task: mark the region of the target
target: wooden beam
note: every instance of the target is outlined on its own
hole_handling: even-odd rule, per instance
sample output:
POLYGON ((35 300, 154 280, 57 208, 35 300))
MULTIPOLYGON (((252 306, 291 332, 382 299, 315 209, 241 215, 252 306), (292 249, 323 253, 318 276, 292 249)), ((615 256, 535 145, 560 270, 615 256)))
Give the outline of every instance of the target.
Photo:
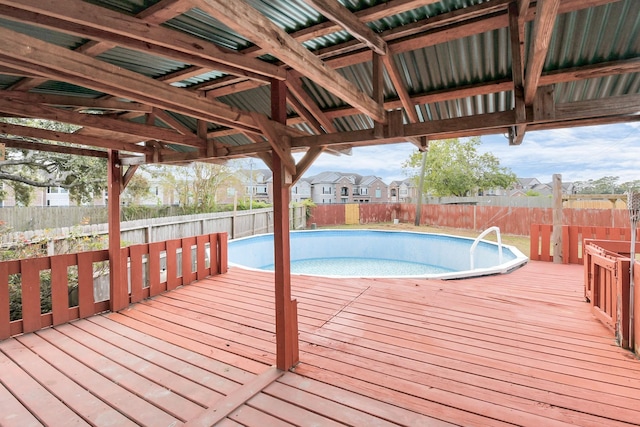
MULTIPOLYGON (((155 79, 166 83, 170 83, 179 82, 194 77, 199 76, 207 71, 201 67, 195 66, 188 66, 188 67, 163 75, 155 79)), ((233 76, 234 78, 238 78, 237 76, 233 76)), ((253 81, 252 79, 247 81, 253 81)))
MULTIPOLYGON (((377 103, 380 108, 384 110, 384 69, 381 57, 380 55, 374 52, 372 56, 372 86, 373 100, 377 103)), ((389 122, 387 116, 387 121, 383 122, 376 120, 374 124, 374 131, 376 135, 382 136, 384 124, 389 122)))
POLYGON ((122 174, 119 162, 119 152, 114 150, 108 150, 107 175, 108 201, 108 242, 110 282, 110 310, 115 312, 128 307, 129 303, 128 289, 126 277, 126 263, 122 260, 121 241, 120 216, 120 198, 122 183, 122 174))
MULTIPOLYGON (((387 17, 399 14, 432 4, 436 3, 440 0, 390 0, 362 10, 358 11, 354 13, 355 17, 364 23, 376 21, 387 17)), ((296 31, 290 35, 299 42, 303 42, 335 33, 342 30, 341 26, 331 21, 327 21, 296 31)), ((265 49, 255 46, 241 51, 247 55, 260 56, 266 53, 265 49)))
MULTIPOLYGON (((0 133, 30 138, 36 138, 45 140, 63 142, 89 146, 120 150, 122 151, 149 154, 152 153, 148 148, 115 140, 111 140, 103 138, 97 138, 89 136, 72 133, 59 132, 27 126, 23 126, 0 122, 0 133)), ((58 148, 63 146, 54 146, 58 148)), ((50 144, 43 144, 46 145, 54 145, 50 144)))
POLYGON ((122 177, 122 181, 121 192, 125 192, 124 191, 129 183, 133 177, 139 166, 140 165, 134 164, 136 165, 130 165, 125 172, 122 177))
POLYGON ((318 157, 325 151, 325 147, 314 147, 309 149, 296 165, 296 174, 292 178, 292 185, 296 183, 304 174, 318 157))
POLYGON ((50 144, 0 137, 0 142, 7 148, 12 148, 48 152, 52 152, 64 154, 69 154, 90 157, 107 158, 107 152, 68 146, 50 144))
POLYGON ((323 15, 343 28, 355 38, 370 48, 374 52, 380 55, 387 55, 387 45, 385 41, 375 33, 344 6, 336 0, 303 0, 308 4, 318 11, 323 15))
POLYGON ((148 139, 155 139, 172 143, 194 147, 202 147, 202 141, 194 135, 182 135, 172 130, 131 122, 123 121, 100 115, 90 114, 84 114, 66 110, 26 103, 9 97, 0 97, 0 111, 11 113, 23 117, 34 117, 58 121, 75 125, 107 130, 111 132, 139 136, 141 141, 148 139))
POLYGON ((5 55, 4 61, 11 60, 11 65, 28 71, 35 69, 53 79, 57 79, 158 107, 214 122, 255 132, 259 132, 250 115, 220 102, 200 98, 194 93, 162 83, 128 70, 109 64, 7 29, 0 28, 0 38, 6 42, 0 43, 0 55, 5 55))
POLYGON ((192 135, 193 131, 182 123, 172 116, 167 112, 161 109, 157 108, 153 108, 152 110, 155 117, 164 123, 169 126, 177 132, 183 135, 192 135))
POLYGON ((633 114, 631 115, 608 116, 602 117, 597 117, 574 119, 550 121, 546 122, 529 124, 527 129, 530 131, 553 130, 553 129, 577 127, 595 126, 615 124, 640 122, 640 115, 633 114))
POLYGON ((384 110, 348 80, 334 70, 328 67, 312 53, 286 33, 266 17, 242 0, 231 2, 222 2, 215 0, 194 0, 197 6, 237 32, 268 51, 285 63, 345 101, 381 123, 386 122, 386 115, 384 110), (245 17, 241 20, 237 20, 238 16, 245 17))
POLYGON ((142 19, 150 23, 159 24, 167 21, 177 16, 185 13, 193 8, 193 6, 190 0, 160 0, 160 1, 137 14, 137 18, 142 19))
POLYGON ((263 133, 267 139, 273 151, 280 159, 283 165, 292 176, 296 173, 296 168, 295 161, 291 154, 290 138, 276 131, 276 129, 272 127, 268 119, 262 115, 256 114, 255 119, 258 124, 261 128, 263 133))
MULTIPOLYGON (((179 3, 187 3, 187 0, 161 0, 153 6, 147 9, 137 16, 140 18, 145 19, 149 22, 161 23, 174 17, 171 13, 179 14, 184 13, 174 7, 179 3)), ((90 56, 97 56, 102 53, 113 48, 113 44, 91 40, 75 50, 90 56)), ((27 91, 38 86, 48 80, 38 77, 36 78, 26 78, 9 89, 27 91)))
POLYGON ((594 117, 616 116, 638 114, 640 111, 640 94, 632 94, 599 99, 581 101, 566 103, 557 103, 555 107, 555 120, 560 121, 564 120, 579 119, 594 117))
MULTIPOLYGON (((297 312, 297 302, 291 298, 291 261, 289 222, 289 213, 290 191, 292 183, 292 175, 284 163, 289 161, 287 157, 281 157, 274 148, 271 158, 271 169, 273 173, 274 249, 274 267, 276 350, 276 367, 281 370, 288 370, 294 367, 299 361, 299 354, 297 312)), ((271 86, 271 116, 274 121, 282 124, 286 122, 286 84, 281 81, 274 81, 271 86)))
MULTIPOLYGON (((318 134, 325 133, 322 125, 319 121, 297 98, 295 93, 288 89, 287 96, 287 102, 293 109, 298 115, 301 123, 306 123, 310 127, 318 134)), ((289 81, 286 83, 289 84, 289 81)))
POLYGON ((0 15, 74 34, 148 53, 152 52, 191 64, 257 79, 284 79, 287 73, 282 68, 258 59, 249 57, 221 47, 211 42, 198 38, 102 7, 96 6, 80 0, 66 0, 62 2, 44 2, 37 0, 0 0, 0 15))
POLYGON ((508 8, 509 18, 509 28, 512 63, 512 77, 514 85, 514 94, 515 104, 514 108, 516 116, 515 134, 510 142, 513 145, 519 145, 522 143, 526 129, 526 108, 524 96, 524 65, 522 56, 523 46, 523 41, 520 37, 522 32, 520 25, 524 25, 524 20, 519 18, 519 9, 517 3, 510 3, 508 8))
POLYGON ((326 117, 320 108, 312 98, 306 92, 303 87, 300 73, 294 71, 289 72, 289 77, 286 82, 289 89, 300 102, 323 127, 319 133, 332 133, 337 131, 332 121, 326 117))
POLYGON ((101 110, 124 111, 131 111, 143 113, 147 113, 151 111, 151 107, 137 102, 129 102, 112 99, 100 99, 76 96, 46 94, 42 93, 33 93, 18 91, 7 90, 2 92, 1 95, 31 103, 53 106, 61 106, 101 110))
POLYGON ((315 135, 302 137, 291 138, 291 148, 337 145, 342 144, 356 144, 360 145, 367 144, 373 145, 377 143, 392 143, 406 141, 406 137, 414 137, 427 136, 431 139, 439 139, 443 135, 450 135, 458 133, 467 137, 470 132, 480 132, 496 129, 503 129, 514 124, 515 116, 513 111, 503 112, 486 114, 469 117, 441 120, 404 125, 403 136, 393 135, 386 135, 382 138, 376 138, 373 130, 343 132, 336 134, 315 135))
POLYGON ((525 102, 528 106, 532 104, 538 87, 540 78, 547 54, 553 30, 560 4, 560 0, 537 0, 535 17, 533 25, 533 31, 531 37, 532 43, 527 60, 524 86, 525 96, 525 102))
MULTIPOLYGON (((451 12, 424 19, 413 24, 412 32, 413 37, 407 37, 406 33, 398 33, 398 31, 407 31, 412 25, 410 24, 399 28, 386 31, 381 34, 382 38, 386 41, 390 49, 397 53, 404 52, 448 42, 462 38, 503 28, 508 26, 508 19, 507 8, 511 0, 493 0, 451 12)), ((370 60, 370 50, 362 49, 346 54, 342 52, 339 57, 334 57, 341 49, 341 45, 337 45, 330 48, 325 56, 325 64, 337 68, 345 67, 370 60), (335 53, 329 55, 330 51, 335 53), (327 56, 332 56, 331 60, 327 56)), ((609 3, 618 0, 563 0, 557 13, 566 13, 609 3)), ((535 9, 530 7, 526 15, 526 21, 533 21, 535 14, 535 9)))
POLYGON ((391 51, 390 53, 382 58, 383 63, 392 82, 402 105, 411 123, 415 123, 419 121, 419 118, 414 105, 402 79, 401 74, 393 58, 393 55, 391 51))
POLYGON ((539 86, 546 86, 559 83, 563 83, 587 79, 599 78, 614 75, 633 73, 640 73, 640 57, 626 59, 609 61, 600 63, 545 72, 542 74, 538 83, 539 86))

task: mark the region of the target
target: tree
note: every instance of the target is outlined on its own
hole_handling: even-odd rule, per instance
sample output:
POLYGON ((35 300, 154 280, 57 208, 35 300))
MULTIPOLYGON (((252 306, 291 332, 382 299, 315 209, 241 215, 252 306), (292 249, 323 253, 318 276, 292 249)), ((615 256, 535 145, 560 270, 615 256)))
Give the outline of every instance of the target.
POLYGON ((123 194, 123 199, 134 205, 140 205, 145 198, 150 195, 150 187, 149 180, 143 175, 139 169, 133 176, 129 182, 123 194))
POLYGON ((614 176, 605 176, 598 179, 590 179, 586 181, 577 181, 573 183, 577 194, 623 194, 629 191, 636 191, 640 189, 640 180, 631 181, 620 184, 618 182, 620 177, 614 176))
MULTIPOLYGON (((516 181, 516 175, 507 168, 500 166, 499 160, 492 153, 479 154, 477 148, 480 144, 480 138, 471 138, 466 140, 452 139, 432 141, 428 151, 423 192, 439 196, 464 196, 480 190, 485 190, 493 188, 507 188, 516 181)), ((416 152, 402 165, 406 173, 418 182, 422 153, 416 152)))
POLYGON ((176 192, 179 204, 195 213, 214 212, 218 202, 218 192, 223 183, 232 186, 238 182, 235 170, 232 166, 197 162, 188 167, 159 166, 152 173, 155 178, 160 180, 163 189, 176 192))
MULTIPOLYGON (((0 160, 0 180, 13 190, 17 203, 27 206, 33 201, 35 187, 60 187, 68 189, 71 200, 78 204, 90 202, 97 195, 102 193, 106 188, 106 159, 58 153, 20 149, 6 148, 4 160, 0 160)), ((75 131, 78 127, 48 120, 30 119, 5 119, 0 120, 10 123, 69 133, 75 131)), ((16 139, 43 142, 37 139, 13 137, 16 139)), ((70 145, 52 141, 47 142, 51 144, 70 145)), ((0 196, 4 199, 6 192, 0 196)))

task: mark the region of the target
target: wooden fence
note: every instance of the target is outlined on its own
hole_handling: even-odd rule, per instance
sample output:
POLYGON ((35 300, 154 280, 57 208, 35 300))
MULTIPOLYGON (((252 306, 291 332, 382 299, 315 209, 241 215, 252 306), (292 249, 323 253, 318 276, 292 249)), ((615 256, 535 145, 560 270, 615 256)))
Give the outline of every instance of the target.
MULTIPOLYGON (((231 239, 265 233, 273 232, 273 208, 268 208, 243 211, 215 213, 132 221, 121 223, 121 240, 128 245, 163 241, 188 236, 223 232, 227 233, 231 239)), ((78 237, 88 236, 97 237, 108 235, 108 224, 94 224, 89 225, 49 230, 39 230, 1 235, 3 245, 9 247, 17 243, 34 242, 48 246, 48 254, 53 255, 63 252, 65 247, 65 241, 69 236, 78 237)), ((305 228, 306 224, 306 212, 304 206, 290 207, 290 228, 295 229, 305 228)))
MULTIPOLYGON (((618 344, 624 348, 629 348, 630 338, 630 269, 630 246, 628 241, 620 241, 585 239, 585 260, 584 265, 585 273, 585 298, 590 301, 593 314, 614 333, 618 344)), ((635 327, 636 343, 640 338, 640 331, 635 327)), ((634 280, 640 283, 640 275, 634 274, 634 280)), ((640 307, 635 306, 635 312, 640 315, 640 307)), ((636 244, 636 250, 640 250, 640 244, 636 244)), ((640 262, 635 265, 640 267, 640 262)))
MULTIPOLYGON (((584 239, 612 240, 631 242, 631 228, 564 225, 562 227, 562 259, 564 264, 583 264, 584 248, 584 239)), ((530 232, 530 252, 529 259, 549 262, 553 260, 553 249, 551 241, 551 237, 553 226, 548 224, 532 224, 530 232)), ((640 241, 640 235, 637 240, 640 241)))
MULTIPOLYGON (((553 221, 552 208, 538 208, 499 206, 462 205, 458 204, 438 205, 423 204, 420 224, 472 230, 480 232, 492 226, 498 226, 502 233, 525 236, 530 234, 532 224, 551 224, 553 221)), ((627 210, 619 209, 604 210, 600 209, 575 209, 563 208, 563 224, 571 225, 621 228, 629 226, 629 215, 627 210)), ((416 215, 416 204, 388 203, 390 204, 358 204, 360 224, 390 222, 397 219, 401 222, 413 223, 416 215)), ((314 223, 318 226, 327 226, 345 224, 346 218, 345 213, 348 205, 342 204, 319 205, 312 209, 309 223, 314 223)))
MULTIPOLYGON (((0 262, 0 340, 15 335, 34 331, 109 310, 110 306, 109 299, 96 298, 95 279, 108 278, 108 250, 100 250, 88 252, 0 262), (12 307, 21 311, 20 318, 11 320, 12 307), (18 289, 12 298, 9 286, 18 289), (43 312, 49 298, 51 307, 43 312), (71 286, 70 280, 77 281, 77 286, 71 286), (21 295, 21 299, 15 299, 17 294, 21 295)), ((122 280, 128 282, 130 302, 135 302, 208 276, 227 272, 227 233, 216 233, 126 247, 121 249, 122 265, 129 266, 129 271, 124 268, 122 280)))

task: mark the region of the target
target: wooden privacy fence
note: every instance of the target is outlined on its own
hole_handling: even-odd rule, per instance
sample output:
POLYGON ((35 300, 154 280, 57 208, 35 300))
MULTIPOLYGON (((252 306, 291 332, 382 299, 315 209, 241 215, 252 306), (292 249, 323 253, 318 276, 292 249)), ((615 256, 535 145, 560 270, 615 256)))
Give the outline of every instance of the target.
MULTIPOLYGON (((100 282, 108 282, 109 258, 107 249, 87 252, 0 262, 0 340, 11 336, 65 323, 75 319, 84 318, 110 309, 109 292, 100 291, 100 282)), ((131 246, 122 248, 120 254, 124 267, 122 281, 128 283, 130 303, 135 302, 212 275, 225 273, 227 269, 227 233, 217 233, 131 246)))
MULTIPOLYGON (((631 238, 631 228, 612 227, 580 226, 574 225, 562 225, 562 259, 565 264, 583 264, 584 239, 615 240, 630 242, 631 238)), ((553 261, 553 251, 551 239, 552 230, 553 226, 548 224, 532 224, 530 234, 530 255, 530 260, 553 261)))
MULTIPOLYGON (((612 330, 619 345, 625 348, 629 348, 630 329, 630 262, 630 246, 628 241, 595 240, 585 239, 584 246, 585 298, 590 301, 593 314, 604 324, 612 330)), ((640 249, 640 244, 636 244, 637 250, 640 249)), ((636 330, 636 336, 640 332, 636 330)), ((637 308, 635 312, 640 312, 637 308)))

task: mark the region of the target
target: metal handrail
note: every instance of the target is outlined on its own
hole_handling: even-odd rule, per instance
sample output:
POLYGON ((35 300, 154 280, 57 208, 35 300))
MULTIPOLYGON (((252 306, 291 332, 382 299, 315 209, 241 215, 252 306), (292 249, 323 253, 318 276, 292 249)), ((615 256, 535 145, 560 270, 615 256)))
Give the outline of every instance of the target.
POLYGON ((497 236, 499 256, 499 264, 502 264, 503 260, 503 255, 501 238, 500 229, 496 226, 492 226, 483 231, 474 241, 470 249, 470 269, 473 270, 474 268, 474 257, 475 249, 481 239, 488 234, 493 231, 495 231, 497 236))

